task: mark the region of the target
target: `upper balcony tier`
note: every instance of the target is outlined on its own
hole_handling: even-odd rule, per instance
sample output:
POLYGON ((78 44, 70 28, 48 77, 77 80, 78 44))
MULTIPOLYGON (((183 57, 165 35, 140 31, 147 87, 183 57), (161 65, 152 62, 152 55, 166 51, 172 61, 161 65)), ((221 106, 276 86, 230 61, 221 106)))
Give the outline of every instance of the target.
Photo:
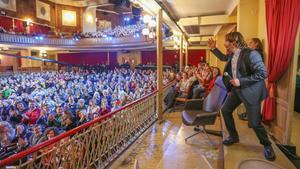
MULTIPOLYGON (((144 37, 125 37, 108 39, 104 38, 85 38, 78 40, 69 39, 53 38, 47 38, 39 39, 31 36, 27 36, 11 34, 0 33, 0 45, 6 46, 12 48, 42 47, 46 47, 50 49, 63 50, 67 49, 70 50, 105 50, 136 49, 140 49, 155 48, 156 46, 155 41, 148 39, 144 37)), ((172 46, 170 39, 166 38, 164 41, 164 46, 172 46)))

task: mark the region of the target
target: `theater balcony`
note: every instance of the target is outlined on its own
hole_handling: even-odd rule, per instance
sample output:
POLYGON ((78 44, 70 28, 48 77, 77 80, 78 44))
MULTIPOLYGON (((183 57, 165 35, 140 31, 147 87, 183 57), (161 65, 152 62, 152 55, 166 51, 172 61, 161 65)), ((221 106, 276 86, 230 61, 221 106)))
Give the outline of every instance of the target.
MULTIPOLYGON (((102 38, 85 38, 77 40, 70 39, 52 38, 43 38, 41 39, 30 36, 25 36, 12 34, 8 34, 0 33, 0 43, 2 46, 6 46, 10 48, 16 48, 17 45, 19 48, 38 47, 47 47, 48 49, 65 50, 100 50, 104 51, 109 50, 117 50, 128 49, 126 50, 135 49, 152 49, 156 47, 156 45, 153 40, 142 37, 136 37, 134 38, 130 37, 110 38, 112 39, 102 38)), ((173 44, 169 38, 164 38, 164 46, 172 46, 173 44)))

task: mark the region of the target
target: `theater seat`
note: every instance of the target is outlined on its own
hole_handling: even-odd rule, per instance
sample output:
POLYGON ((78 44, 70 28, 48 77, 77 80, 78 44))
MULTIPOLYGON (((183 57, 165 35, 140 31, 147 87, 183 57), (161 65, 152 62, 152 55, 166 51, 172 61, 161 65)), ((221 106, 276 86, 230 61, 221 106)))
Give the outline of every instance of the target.
POLYGON ((204 133, 208 139, 212 146, 214 146, 208 135, 208 134, 219 135, 217 136, 222 136, 222 132, 220 131, 216 131, 204 129, 206 125, 213 125, 224 101, 227 95, 227 91, 226 88, 223 83, 222 78, 223 77, 218 77, 213 88, 207 97, 203 100, 199 99, 195 99, 187 101, 183 111, 182 114, 182 120, 185 125, 190 126, 201 126, 202 128, 194 134, 184 139, 186 141, 190 138, 200 133, 204 133))

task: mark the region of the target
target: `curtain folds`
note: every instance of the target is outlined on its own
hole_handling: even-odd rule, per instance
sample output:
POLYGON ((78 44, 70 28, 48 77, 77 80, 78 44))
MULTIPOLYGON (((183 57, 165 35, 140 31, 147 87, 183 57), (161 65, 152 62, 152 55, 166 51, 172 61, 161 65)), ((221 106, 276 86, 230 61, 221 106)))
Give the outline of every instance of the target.
POLYGON ((300 9, 300 5, 299 0, 265 0, 266 4, 265 6, 266 10, 266 19, 268 42, 268 65, 267 69, 268 75, 268 79, 267 88, 269 93, 269 97, 265 100, 264 104, 263 113, 263 119, 265 122, 269 122, 273 120, 276 113, 276 83, 283 75, 288 69, 293 54, 299 23, 300 9))

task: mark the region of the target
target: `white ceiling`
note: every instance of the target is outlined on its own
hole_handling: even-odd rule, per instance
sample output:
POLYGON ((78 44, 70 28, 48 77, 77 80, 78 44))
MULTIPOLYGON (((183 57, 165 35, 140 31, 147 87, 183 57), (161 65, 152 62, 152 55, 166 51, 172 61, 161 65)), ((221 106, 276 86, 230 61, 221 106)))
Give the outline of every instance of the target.
POLYGON ((166 6, 176 19, 189 17, 198 16, 214 15, 219 14, 226 14, 237 1, 238 0, 161 0, 166 6))
POLYGON ((215 25, 211 25, 213 26, 201 26, 200 29, 200 35, 203 35, 201 36, 206 35, 213 35, 215 30, 217 29, 217 26, 215 25))
MULTIPOLYGON (((235 15, 235 11, 238 1, 239 0, 160 0, 165 7, 170 13, 173 18, 178 21, 180 19, 187 18, 189 19, 194 18, 191 23, 183 25, 181 23, 183 22, 177 22, 177 23, 189 37, 201 37, 214 36, 222 27, 226 23, 222 24, 217 24, 211 23, 211 25, 202 25, 198 22, 197 17, 202 17, 206 16, 235 15)), ((192 44, 202 44, 206 42, 199 38, 199 42, 194 40, 198 38, 193 38, 192 44)))

